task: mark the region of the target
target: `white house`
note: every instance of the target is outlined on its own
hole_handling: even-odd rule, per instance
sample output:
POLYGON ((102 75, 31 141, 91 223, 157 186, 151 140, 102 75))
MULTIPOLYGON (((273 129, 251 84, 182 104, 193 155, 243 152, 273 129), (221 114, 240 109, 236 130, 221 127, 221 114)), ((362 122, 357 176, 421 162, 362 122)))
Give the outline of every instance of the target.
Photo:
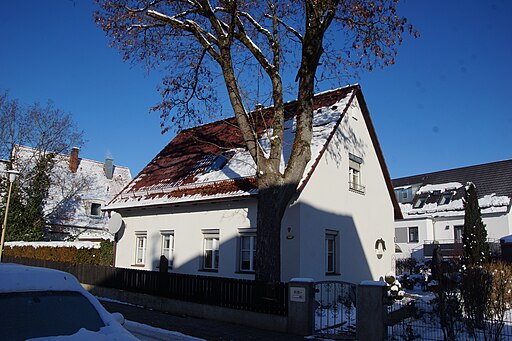
MULTIPOLYGON (((254 278, 255 235, 259 232, 256 224, 257 194, 254 164, 242 141, 233 118, 219 121, 184 131, 176 136, 105 209, 121 214, 124 223, 117 236, 116 266, 154 270, 158 269, 160 256, 165 255, 169 260, 169 270, 177 273, 198 274, 250 279, 254 278)), ((392 269, 393 241, 394 236, 393 221, 400 213, 383 155, 360 88, 354 85, 316 95, 314 101, 314 128, 311 158, 294 200, 290 204, 282 221, 281 244, 282 280, 287 281, 294 277, 309 277, 318 280, 334 279, 354 282, 366 279, 379 279, 392 269)), ((295 101, 286 104, 286 112, 291 113, 286 122, 285 145, 290 145, 294 132, 293 112, 295 101)), ((260 142, 262 146, 268 145, 268 140, 262 129, 260 142)), ((283 164, 290 151, 284 149, 283 164)))
POLYGON ((464 208, 463 201, 466 183, 471 182, 476 185, 483 222, 486 226, 489 241, 498 243, 500 238, 512 234, 512 217, 510 213, 510 207, 512 192, 512 160, 496 162, 405 177, 393 180, 396 196, 403 214, 403 218, 395 221, 395 238, 397 249, 397 258, 413 257, 419 259, 431 257, 434 246, 440 245, 446 256, 460 256, 462 251, 462 237, 464 222, 464 208))
MULTIPOLYGON (((55 163, 51 173, 51 184, 43 211, 47 227, 46 236, 48 240, 64 240, 73 239, 97 241, 103 239, 113 240, 113 235, 107 231, 108 215, 101 209, 132 180, 129 168, 114 165, 112 158, 107 158, 105 162, 101 162, 80 158, 78 148, 72 148, 70 155, 56 154, 53 159, 55 163)), ((16 145, 13 152, 14 168, 20 170, 25 167, 31 167, 42 151, 28 147, 16 145)))

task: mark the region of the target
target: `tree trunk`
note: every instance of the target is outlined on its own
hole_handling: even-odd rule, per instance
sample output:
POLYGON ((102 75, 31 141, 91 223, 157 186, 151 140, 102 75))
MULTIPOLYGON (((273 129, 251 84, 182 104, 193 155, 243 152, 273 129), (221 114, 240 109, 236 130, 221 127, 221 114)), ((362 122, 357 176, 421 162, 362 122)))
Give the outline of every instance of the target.
POLYGON ((258 196, 257 223, 257 235, 255 267, 256 280, 267 282, 277 282, 281 281, 281 254, 280 250, 281 234, 281 225, 282 219, 292 197, 298 184, 290 185, 275 186, 266 188, 260 188, 258 196))

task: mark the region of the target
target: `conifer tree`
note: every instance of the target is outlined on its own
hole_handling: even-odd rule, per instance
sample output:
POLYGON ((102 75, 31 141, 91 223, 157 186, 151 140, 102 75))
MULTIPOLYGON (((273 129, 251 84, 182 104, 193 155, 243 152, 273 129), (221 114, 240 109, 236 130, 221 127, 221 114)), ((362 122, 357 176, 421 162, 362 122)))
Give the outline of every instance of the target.
POLYGON ((464 264, 467 267, 474 265, 480 265, 488 262, 490 257, 489 246, 487 242, 487 232, 481 216, 476 187, 473 183, 469 182, 466 186, 464 207, 465 205, 465 215, 463 236, 462 236, 464 251, 464 264))

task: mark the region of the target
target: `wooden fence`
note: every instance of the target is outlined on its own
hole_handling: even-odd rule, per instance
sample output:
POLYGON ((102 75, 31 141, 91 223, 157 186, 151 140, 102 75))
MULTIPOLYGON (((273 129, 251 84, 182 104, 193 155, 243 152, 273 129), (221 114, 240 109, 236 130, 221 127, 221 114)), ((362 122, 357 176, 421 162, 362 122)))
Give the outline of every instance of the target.
POLYGON ((66 263, 35 259, 4 256, 4 262, 8 262, 57 269, 71 273, 82 283, 97 286, 153 295, 191 302, 277 315, 287 316, 288 308, 288 283, 264 283, 251 280, 169 273, 94 265, 66 263))

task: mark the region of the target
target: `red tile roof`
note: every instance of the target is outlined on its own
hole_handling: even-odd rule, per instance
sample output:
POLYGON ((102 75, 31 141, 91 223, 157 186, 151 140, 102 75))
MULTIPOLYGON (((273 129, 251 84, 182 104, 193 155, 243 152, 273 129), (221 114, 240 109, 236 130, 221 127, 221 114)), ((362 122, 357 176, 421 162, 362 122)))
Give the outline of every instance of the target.
MULTIPOLYGON (((109 205, 111 209, 125 207, 157 205, 172 203, 256 195, 257 191, 257 184, 254 170, 249 174, 231 174, 225 179, 214 181, 198 181, 198 177, 208 173, 216 156, 228 150, 246 151, 245 145, 234 117, 185 130, 179 133, 137 176, 109 205)), ((330 110, 337 114, 335 124, 328 126, 333 128, 328 137, 322 136, 322 147, 316 155, 312 155, 311 168, 305 174, 300 190, 303 188, 330 139, 334 130, 339 124, 353 97, 357 93, 364 106, 365 116, 369 117, 359 86, 354 85, 318 94, 314 97, 314 109, 327 108, 317 111, 325 113, 330 110)), ((271 126, 272 106, 252 114, 254 118, 259 117, 258 133, 261 137, 266 127, 271 126)), ((292 119, 295 114, 296 101, 285 104, 286 120, 292 119)), ((389 177, 382 155, 379 156, 386 177, 389 177)), ((392 198, 396 202, 390 179, 388 184, 392 198)), ((381 153, 379 143, 374 141, 374 146, 378 147, 377 154, 381 153)), ((372 139, 377 137, 373 131, 372 139)), ((366 123, 371 125, 371 120, 366 123)), ((372 125, 369 129, 374 130, 372 125)))

